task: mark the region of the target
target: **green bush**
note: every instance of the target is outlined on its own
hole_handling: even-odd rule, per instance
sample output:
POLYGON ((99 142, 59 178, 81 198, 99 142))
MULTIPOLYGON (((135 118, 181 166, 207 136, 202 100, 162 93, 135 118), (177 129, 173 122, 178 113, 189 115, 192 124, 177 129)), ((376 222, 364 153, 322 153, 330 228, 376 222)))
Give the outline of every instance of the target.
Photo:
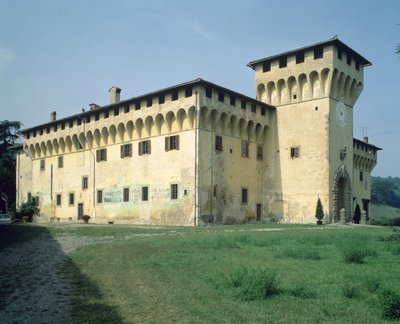
POLYGON ((350 263, 361 264, 365 263, 365 259, 366 257, 375 256, 378 254, 374 251, 365 247, 350 246, 345 248, 342 251, 345 263, 350 263))
POLYGON ((319 221, 323 220, 324 216, 323 208, 320 198, 318 198, 317 203, 316 209, 315 216, 319 221))
POLYGON ((233 273, 228 276, 228 286, 235 289, 235 293, 238 298, 242 300, 257 300, 266 299, 269 297, 279 293, 280 291, 277 280, 275 271, 272 271, 268 269, 258 268, 247 268, 243 267, 234 271, 233 273))
POLYGON ((391 320, 396 320, 400 319, 400 295, 399 293, 389 289, 383 289, 380 295, 380 300, 382 308, 382 314, 383 318, 391 320))
POLYGON ((400 226, 400 217, 387 218, 383 217, 378 217, 380 218, 372 218, 370 219, 370 223, 371 225, 386 226, 400 226))
POLYGON ((393 233, 386 236, 382 238, 383 241, 392 242, 400 242, 400 229, 394 228, 393 229, 393 233))

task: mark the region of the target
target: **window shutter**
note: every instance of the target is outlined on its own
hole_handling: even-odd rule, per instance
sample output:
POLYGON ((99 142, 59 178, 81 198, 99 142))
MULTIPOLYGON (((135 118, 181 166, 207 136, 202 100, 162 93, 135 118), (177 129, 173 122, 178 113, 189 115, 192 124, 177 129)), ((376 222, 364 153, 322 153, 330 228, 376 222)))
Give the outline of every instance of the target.
POLYGON ((121 158, 124 158, 125 157, 124 152, 124 147, 122 144, 120 147, 120 152, 121 158))
POLYGON ((99 162, 100 160, 100 150, 97 150, 96 153, 96 162, 99 162))
POLYGON ((147 141, 147 153, 150 154, 151 154, 151 141, 149 141, 151 140, 147 141))
POLYGON ((176 149, 179 150, 179 135, 176 135, 176 149))
POLYGON ((107 161, 107 149, 104 149, 104 161, 107 161))
POLYGON ((165 140, 165 151, 167 151, 167 153, 170 149, 170 137, 166 137, 165 140))
POLYGON ((132 144, 128 144, 128 156, 130 156, 131 158, 132 154, 132 144))
POLYGON ((138 155, 141 156, 142 154, 142 150, 143 152, 142 147, 142 142, 139 142, 138 145, 138 155))

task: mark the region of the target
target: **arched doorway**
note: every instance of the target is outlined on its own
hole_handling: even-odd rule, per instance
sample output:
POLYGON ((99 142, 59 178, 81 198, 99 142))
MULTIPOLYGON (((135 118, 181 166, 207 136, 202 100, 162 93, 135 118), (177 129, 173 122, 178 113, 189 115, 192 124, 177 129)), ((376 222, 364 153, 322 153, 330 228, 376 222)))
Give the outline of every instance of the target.
POLYGON ((352 218, 352 211, 351 204, 352 194, 351 181, 347 171, 343 164, 335 173, 333 180, 332 194, 333 206, 333 218, 334 222, 340 222, 340 210, 344 208, 345 210, 345 219, 341 222, 350 222, 352 218))

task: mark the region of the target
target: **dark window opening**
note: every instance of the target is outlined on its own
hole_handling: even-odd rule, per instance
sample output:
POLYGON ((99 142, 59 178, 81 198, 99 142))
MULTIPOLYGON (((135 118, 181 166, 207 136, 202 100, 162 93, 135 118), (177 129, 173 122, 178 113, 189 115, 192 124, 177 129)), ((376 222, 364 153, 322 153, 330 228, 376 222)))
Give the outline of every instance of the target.
POLYGON ((218 151, 223 151, 222 138, 222 136, 216 136, 215 139, 215 149, 218 151))
POLYGON ((44 130, 40 129, 39 134, 42 135, 43 135, 43 131, 44 130))
POLYGON ((257 148, 257 159, 259 160, 263 160, 263 147, 262 145, 258 145, 257 148))
POLYGON ((178 100, 178 91, 174 91, 173 93, 172 91, 172 101, 178 100))
POLYGON ((99 204, 103 203, 103 190, 97 190, 97 204, 99 204))
POLYGON ((264 62, 263 65, 263 72, 269 72, 271 70, 271 66, 270 62, 264 62))
POLYGON ((149 107, 153 106, 152 105, 152 98, 147 98, 146 102, 146 106, 149 107))
POLYGON ((246 188, 242 188, 241 193, 241 200, 242 204, 247 204, 248 202, 248 189, 246 188))
POLYGON ((88 187, 88 178, 87 176, 83 176, 82 179, 82 189, 87 189, 88 187))
POLYGON ((98 162, 103 161, 107 161, 107 149, 103 148, 105 149, 100 149, 96 151, 96 161, 98 162))
POLYGON ((104 112, 104 116, 105 120, 107 118, 109 118, 109 112, 107 111, 104 112))
POLYGON ((121 145, 120 150, 120 154, 121 158, 130 157, 132 156, 132 144, 128 143, 130 144, 127 144, 121 145))
POLYGON ((129 188, 123 188, 123 200, 124 202, 128 202, 129 200, 129 188))
POLYGON ((305 54, 304 52, 300 52, 296 54, 296 64, 299 64, 304 62, 305 58, 305 54))
POLYGON ((351 57, 348 53, 347 55, 347 64, 350 65, 351 65, 351 57))
POLYGON ((253 103, 251 106, 251 111, 252 113, 256 113, 256 104, 253 103))
POLYGON ((42 159, 40 161, 40 170, 43 170, 41 171, 45 170, 45 161, 46 160, 42 159))
POLYGON ((293 158, 298 158, 299 156, 300 148, 298 147, 291 147, 290 150, 290 156, 293 160, 293 158))
POLYGON ((118 116, 119 114, 119 108, 115 108, 114 111, 114 116, 118 116))
POLYGON ((74 193, 69 193, 69 204, 70 206, 74 205, 74 193))
POLYGON ((236 102, 236 98, 232 95, 230 97, 230 105, 235 106, 236 102))
POLYGON ((170 136, 165 138, 165 151, 175 150, 179 150, 179 135, 174 135, 176 136, 170 136))
POLYGON ((175 200, 178 199, 178 184, 171 184, 170 192, 170 196, 171 200, 175 200))
POLYGON ((99 114, 100 116, 99 112, 96 112, 95 115, 95 121, 98 121, 100 117, 99 114))
POLYGON ((244 157, 248 158, 249 156, 249 142, 245 141, 242 141, 241 146, 241 156, 244 157))
POLYGON ((162 94, 160 95, 159 95, 158 99, 158 103, 161 104, 163 104, 165 101, 165 96, 166 95, 162 94))
POLYGON ((140 200, 144 201, 148 201, 148 187, 146 186, 147 187, 142 187, 142 199, 140 200))
POLYGON ((58 168, 63 168, 63 156, 59 156, 58 159, 58 168))
MULTIPOLYGON (((79 127, 82 123, 82 119, 80 116, 77 120, 77 124, 79 127)), ((56 127, 58 126, 54 126, 56 132, 56 127)))
POLYGON ((90 116, 86 116, 86 121, 85 119, 86 123, 90 123, 90 116))
POLYGON ((186 87, 185 90, 185 97, 191 97, 192 95, 192 87, 186 87))
POLYGON ((241 109, 246 109, 246 100, 241 100, 241 109))
POLYGON ((279 68, 283 68, 287 67, 287 58, 285 57, 281 57, 279 60, 279 68))
POLYGON ((206 89, 206 97, 211 98, 212 96, 212 88, 208 87, 206 89))
POLYGON ((266 108, 265 107, 261 107, 261 115, 264 116, 266 115, 266 108))
POLYGON ((360 64, 357 60, 355 66, 357 71, 358 70, 360 69, 360 64))
POLYGON ((56 197, 56 204, 57 206, 61 206, 61 194, 57 194, 56 197))
POLYGON ((319 59, 323 58, 323 47, 317 47, 319 48, 315 48, 314 51, 314 59, 319 59))
POLYGON ((128 105, 124 107, 124 113, 129 113, 130 112, 130 108, 128 105))
POLYGON ((138 155, 140 156, 144 154, 151 154, 151 142, 150 140, 146 140, 138 143, 138 155))
POLYGON ((363 171, 360 171, 359 178, 360 181, 363 181, 363 171))
POLYGON ((218 101, 223 102, 224 102, 224 93, 222 92, 218 92, 218 101))
POLYGON ((337 50, 337 58, 340 60, 342 60, 342 51, 339 47, 337 50))
POLYGON ((73 120, 69 121, 69 128, 72 128, 73 126, 73 120))
POLYGON ((140 101, 136 101, 135 104, 135 110, 140 110, 141 106, 141 102, 140 101))

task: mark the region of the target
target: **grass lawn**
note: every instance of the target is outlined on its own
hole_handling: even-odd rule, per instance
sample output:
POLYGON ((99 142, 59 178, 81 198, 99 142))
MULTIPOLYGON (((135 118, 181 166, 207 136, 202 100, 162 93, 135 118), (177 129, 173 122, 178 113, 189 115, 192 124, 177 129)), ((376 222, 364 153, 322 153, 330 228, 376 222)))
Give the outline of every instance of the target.
POLYGON ((73 253, 65 270, 72 276, 75 283, 74 294, 77 298, 74 310, 75 317, 84 322, 112 321, 133 322, 146 322, 263 323, 381 323, 386 319, 395 318, 400 310, 400 241, 397 235, 390 242, 382 239, 394 233, 392 229, 371 227, 297 226, 250 225, 200 228, 143 228, 112 226, 108 227, 89 226, 75 230, 71 235, 114 236, 114 240, 81 248, 73 253), (132 234, 157 234, 153 235, 128 236, 132 234))

